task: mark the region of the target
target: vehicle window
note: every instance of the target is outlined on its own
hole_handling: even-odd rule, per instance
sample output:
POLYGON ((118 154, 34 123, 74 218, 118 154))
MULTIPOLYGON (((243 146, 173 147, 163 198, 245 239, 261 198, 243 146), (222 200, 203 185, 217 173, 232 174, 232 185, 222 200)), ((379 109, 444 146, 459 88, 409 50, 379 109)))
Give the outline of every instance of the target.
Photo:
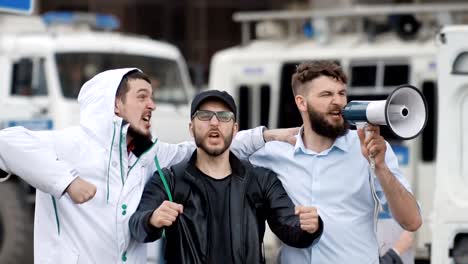
POLYGON ((391 87, 398 86, 403 84, 407 84, 409 81, 409 75, 410 69, 409 65, 385 65, 384 68, 384 78, 383 85, 386 87, 391 87))
POLYGON ((351 86, 353 87, 366 88, 370 88, 374 89, 376 85, 376 80, 377 66, 375 65, 356 65, 351 67, 351 86))
POLYGON ((44 59, 40 58, 22 58, 13 64, 12 77, 12 85, 10 91, 11 95, 20 96, 38 96, 47 95, 47 87, 45 75, 44 64, 44 59))
POLYGON ((452 72, 454 74, 468 74, 468 52, 461 52, 454 61, 452 72))
POLYGON ((176 61, 169 59, 128 54, 106 53, 59 53, 55 55, 59 72, 61 86, 64 97, 72 99, 77 98, 81 86, 88 80, 98 73, 109 69, 135 67, 139 68, 150 77, 152 86, 154 87, 156 92, 155 96, 157 102, 183 103, 187 103, 187 96, 183 84, 180 70, 176 61))
POLYGON ((252 113, 250 109, 250 103, 249 98, 251 98, 251 89, 252 88, 247 85, 243 84, 238 87, 238 96, 239 100, 238 109, 238 118, 239 130, 249 129, 250 127, 250 116, 252 113))
POLYGON ((426 126, 422 133, 422 141, 421 145, 422 153, 422 160, 426 162, 431 162, 436 160, 437 135, 437 89, 435 81, 424 81, 422 87, 422 91, 424 96, 425 96, 428 108, 428 117, 427 121, 426 126))
POLYGON ((260 86, 260 125, 268 127, 269 125, 270 102, 270 100, 271 88, 269 84, 263 84, 261 85, 260 86))

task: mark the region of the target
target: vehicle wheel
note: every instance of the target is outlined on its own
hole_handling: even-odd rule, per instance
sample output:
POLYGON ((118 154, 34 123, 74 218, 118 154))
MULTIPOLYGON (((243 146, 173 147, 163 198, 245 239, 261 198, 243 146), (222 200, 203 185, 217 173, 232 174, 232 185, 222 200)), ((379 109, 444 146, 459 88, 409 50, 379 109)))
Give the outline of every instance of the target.
POLYGON ((15 181, 10 180, 0 184, 0 263, 5 264, 10 264, 21 263, 28 264, 33 263, 33 222, 32 211, 29 205, 24 202, 25 192, 15 181))
POLYGON ((455 264, 468 264, 468 238, 465 233, 462 235, 464 236, 459 239, 455 238, 455 244, 453 250, 453 258, 455 262, 455 264))

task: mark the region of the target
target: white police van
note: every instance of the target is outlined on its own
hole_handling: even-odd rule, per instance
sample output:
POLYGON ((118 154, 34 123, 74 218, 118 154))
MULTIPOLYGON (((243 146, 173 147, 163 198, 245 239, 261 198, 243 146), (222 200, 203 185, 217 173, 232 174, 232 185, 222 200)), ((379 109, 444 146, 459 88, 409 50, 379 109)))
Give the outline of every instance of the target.
MULTIPOLYGON (((82 84, 99 72, 109 69, 125 67, 138 67, 151 77, 152 85, 157 86, 156 95, 156 110, 153 114, 152 134, 168 142, 179 142, 189 137, 187 126, 189 118, 188 102, 193 92, 189 78, 186 64, 180 52, 175 46, 145 37, 112 32, 110 31, 119 27, 119 23, 113 16, 54 12, 40 16, 28 16, 0 14, 0 128, 19 125, 32 129, 59 129, 79 124, 79 106, 76 99, 82 84)), ((32 216, 26 201, 34 201, 30 187, 15 178, 0 185, 0 263, 28 263, 32 258, 32 216)))
MULTIPOLYGON (((348 100, 384 100, 397 86, 407 83, 419 88, 427 100, 429 115, 426 127, 421 136, 409 141, 399 140, 383 127, 382 132, 399 158, 400 166, 412 185, 414 193, 421 205, 424 224, 416 234, 416 259, 429 261, 431 253, 437 250, 431 237, 434 213, 433 203, 436 181, 442 180, 437 175, 442 175, 439 166, 436 175, 436 161, 441 159, 441 148, 437 141, 441 141, 440 123, 449 117, 443 114, 450 103, 443 104, 438 101, 447 89, 455 91, 455 87, 443 87, 439 91, 437 83, 437 47, 436 34, 440 26, 465 21, 468 4, 436 4, 428 5, 356 6, 352 8, 306 11, 242 12, 234 14, 234 20, 241 23, 243 41, 241 45, 217 52, 211 61, 209 88, 228 90, 238 102, 240 129, 263 125, 273 128, 298 126, 302 123, 291 92, 291 76, 301 61, 324 59, 336 60, 349 76, 348 100), (255 26, 256 32, 250 32, 255 26)), ((453 137, 454 129, 444 132, 450 141, 446 147, 461 147, 453 137)), ((468 42, 464 39, 458 41, 459 49, 468 42)), ((461 100, 459 95, 453 94, 453 99, 461 100)), ((468 193, 460 190, 459 194, 465 197, 468 193)), ((442 194, 443 200, 448 198, 442 194)), ((455 212, 446 212, 450 215, 455 212)))
POLYGON ((468 78, 468 29, 468 25, 452 26, 444 27, 438 36, 439 50, 437 59, 438 67, 438 81, 439 93, 437 101, 438 106, 437 145, 437 159, 435 185, 435 195, 432 237, 432 263, 448 264, 453 263, 468 263, 468 135, 468 78))

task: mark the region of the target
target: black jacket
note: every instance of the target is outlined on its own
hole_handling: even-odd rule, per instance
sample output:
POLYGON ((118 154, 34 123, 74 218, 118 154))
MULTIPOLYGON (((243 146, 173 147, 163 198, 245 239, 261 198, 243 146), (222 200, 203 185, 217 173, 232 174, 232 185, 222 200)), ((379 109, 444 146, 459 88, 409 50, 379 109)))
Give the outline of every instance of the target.
POLYGON ((403 262, 399 255, 392 249, 389 249, 380 259, 380 264, 403 264, 403 262))
MULTIPOLYGON (((230 160, 232 171, 231 177, 230 200, 231 229, 232 263, 245 264, 264 263, 264 258, 262 254, 262 245, 265 228, 265 220, 267 220, 272 231, 285 243, 291 246, 303 248, 311 245, 315 240, 319 238, 323 230, 323 224, 320 218, 320 228, 312 235, 300 229, 299 218, 294 213, 294 206, 274 172, 263 168, 254 166, 247 162, 241 161, 231 153, 230 160)), ((174 202, 183 204, 184 210, 173 225, 165 229, 167 241, 165 256, 168 263, 172 264, 193 263, 205 263, 209 253, 207 219, 208 211, 206 192, 198 171, 195 167, 196 150, 190 161, 184 165, 182 176, 174 177, 174 167, 169 170, 163 170, 174 198, 174 202)), ((155 174, 145 187, 139 206, 130 219, 130 231, 133 238, 140 242, 150 242, 159 239, 162 234, 162 230, 149 225, 149 220, 154 210, 158 208, 163 201, 168 199, 163 183, 158 173, 155 174)))

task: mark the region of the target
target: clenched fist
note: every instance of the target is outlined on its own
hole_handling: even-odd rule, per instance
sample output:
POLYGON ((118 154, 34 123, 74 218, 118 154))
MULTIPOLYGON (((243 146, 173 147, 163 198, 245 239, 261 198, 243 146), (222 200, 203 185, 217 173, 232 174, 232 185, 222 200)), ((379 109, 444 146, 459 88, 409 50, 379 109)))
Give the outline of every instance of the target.
POLYGON ((319 216, 316 208, 314 207, 300 206, 296 206, 295 209, 295 214, 299 216, 300 220, 300 226, 302 230, 306 231, 311 234, 317 231, 319 227, 319 216))
POLYGON ((160 228, 164 226, 171 226, 175 221, 178 215, 183 213, 183 205, 172 202, 165 200, 152 214, 150 220, 150 224, 158 228, 160 228))
POLYGON ((83 203, 88 201, 94 197, 96 193, 96 186, 84 180, 79 177, 76 177, 70 184, 65 191, 66 192, 67 192, 74 203, 79 204, 83 203))

